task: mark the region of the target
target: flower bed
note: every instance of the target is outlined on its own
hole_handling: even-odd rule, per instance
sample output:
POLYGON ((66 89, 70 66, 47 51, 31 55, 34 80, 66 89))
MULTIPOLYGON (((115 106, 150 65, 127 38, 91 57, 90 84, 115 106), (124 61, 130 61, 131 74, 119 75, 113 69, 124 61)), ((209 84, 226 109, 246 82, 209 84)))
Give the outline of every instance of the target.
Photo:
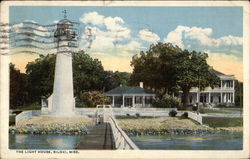
POLYGON ((11 133, 21 133, 42 134, 86 134, 88 129, 88 128, 92 127, 94 123, 92 122, 91 118, 85 117, 79 117, 63 118, 44 116, 35 116, 28 119, 29 120, 22 121, 16 126, 10 126, 9 131, 11 133))
POLYGON ((210 128, 206 126, 199 125, 193 122, 192 120, 188 119, 183 119, 176 117, 167 117, 165 118, 142 118, 134 119, 130 118, 126 119, 118 119, 118 125, 129 135, 155 135, 176 134, 196 134, 217 133, 228 133, 236 130, 232 129, 220 128, 213 129, 215 128, 210 128))

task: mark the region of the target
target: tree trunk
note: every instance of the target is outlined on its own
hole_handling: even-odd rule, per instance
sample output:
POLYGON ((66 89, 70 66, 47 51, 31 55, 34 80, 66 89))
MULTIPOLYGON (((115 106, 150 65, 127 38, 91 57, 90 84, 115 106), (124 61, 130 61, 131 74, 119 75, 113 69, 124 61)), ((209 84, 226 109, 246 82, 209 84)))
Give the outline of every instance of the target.
POLYGON ((183 100, 182 98, 183 104, 182 108, 186 108, 188 106, 189 94, 189 89, 183 89, 183 98, 182 96, 183 100))

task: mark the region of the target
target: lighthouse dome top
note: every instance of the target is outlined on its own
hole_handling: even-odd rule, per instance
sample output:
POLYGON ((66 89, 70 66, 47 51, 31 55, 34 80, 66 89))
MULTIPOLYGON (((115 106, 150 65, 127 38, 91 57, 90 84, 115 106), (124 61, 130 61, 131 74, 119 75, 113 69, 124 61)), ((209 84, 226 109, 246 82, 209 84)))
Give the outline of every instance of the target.
POLYGON ((61 20, 56 24, 72 24, 74 23, 67 19, 63 19, 61 20))

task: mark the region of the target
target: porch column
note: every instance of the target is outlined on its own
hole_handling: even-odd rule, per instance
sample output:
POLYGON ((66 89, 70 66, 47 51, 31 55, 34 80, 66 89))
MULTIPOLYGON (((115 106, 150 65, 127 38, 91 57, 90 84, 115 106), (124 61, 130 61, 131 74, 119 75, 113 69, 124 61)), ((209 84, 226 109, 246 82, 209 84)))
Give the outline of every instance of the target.
POLYGON ((199 93, 197 91, 197 96, 196 103, 199 103, 199 94, 198 96, 199 93))
POLYGON ((232 97, 232 103, 235 103, 235 95, 234 97, 235 94, 233 90, 232 97))
POLYGON ((233 89, 234 91, 235 81, 235 80, 233 80, 233 89))
POLYGON ((223 103, 223 93, 221 91, 221 99, 220 103, 223 103))
POLYGON ((124 100, 125 96, 123 94, 122 99, 123 97, 122 101, 122 105, 124 108, 125 104, 124 106, 124 100))
POLYGON ((224 102, 228 103, 227 102, 227 93, 224 93, 224 102))
POLYGON ((113 108, 115 105, 113 104, 115 104, 114 100, 116 100, 114 98, 116 97, 112 96, 112 104, 113 108))
POLYGON ((221 90, 223 86, 222 84, 223 84, 222 80, 221 79, 221 90))
POLYGON ((145 107, 145 96, 143 96, 142 99, 142 107, 145 107))
POLYGON ((211 103, 211 92, 209 92, 209 96, 208 103, 211 103))
POLYGON ((136 106, 135 105, 135 96, 133 94, 132 99, 132 107, 136 106))

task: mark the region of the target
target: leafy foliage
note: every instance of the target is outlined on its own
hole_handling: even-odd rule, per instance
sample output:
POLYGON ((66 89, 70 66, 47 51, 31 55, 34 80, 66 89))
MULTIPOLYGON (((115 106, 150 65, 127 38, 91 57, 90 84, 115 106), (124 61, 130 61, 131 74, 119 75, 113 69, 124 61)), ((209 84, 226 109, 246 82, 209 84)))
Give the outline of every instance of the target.
POLYGON ((119 86, 120 85, 125 86, 129 86, 129 82, 131 74, 132 73, 125 72, 121 72, 115 71, 117 72, 109 71, 105 71, 104 74, 104 80, 103 84, 104 90, 105 92, 110 90, 114 88, 119 86))
POLYGON ((159 99, 161 98, 156 98, 154 99, 152 105, 154 106, 152 107, 163 108, 175 108, 179 106, 180 104, 180 100, 176 98, 169 95, 164 95, 163 98, 159 99))
POLYGON ((92 92, 87 92, 81 93, 80 98, 81 102, 82 100, 83 102, 84 103, 86 107, 96 107, 98 105, 107 104, 111 104, 111 100, 102 93, 97 91, 90 91, 92 92))
POLYGON ((238 107, 242 108, 243 106, 243 83, 239 81, 235 81, 235 105, 238 107))
POLYGON ((24 104, 27 100, 27 91, 26 87, 27 81, 27 76, 24 74, 19 71, 21 70, 16 69, 14 64, 10 63, 9 68, 10 66, 10 108, 15 108, 20 106, 24 104))
POLYGON ((41 56, 34 61, 33 62, 29 62, 26 66, 27 82, 27 86, 29 103, 37 102, 40 101, 41 96, 49 97, 52 92, 53 88, 54 75, 55 61, 56 58, 55 55, 48 55, 46 56, 41 56))
POLYGON ((104 71, 103 67, 101 63, 98 59, 94 59, 92 58, 87 54, 86 54, 82 51, 81 51, 77 54, 73 54, 73 74, 74 90, 75 96, 79 97, 82 92, 90 91, 95 90, 101 90, 103 86, 103 79, 104 71))
POLYGON ((170 118, 171 117, 174 117, 178 114, 177 113, 175 110, 171 110, 169 113, 170 118))
POLYGON ((174 46, 169 43, 160 43, 151 46, 149 50, 144 53, 143 50, 140 54, 140 56, 136 55, 132 58, 131 66, 135 67, 131 76, 131 83, 138 83, 139 81, 143 81, 147 87, 155 91, 161 98, 167 93, 169 94, 176 93, 181 90, 183 93, 183 107, 187 107, 189 92, 192 87, 199 87, 202 89, 209 86, 213 87, 219 84, 219 78, 210 72, 210 68, 206 61, 208 54, 194 51, 190 52, 187 50, 181 50, 178 46, 174 46))
POLYGON ((135 85, 136 84, 140 82, 144 82, 145 87, 152 89, 157 93, 162 96, 168 92, 172 92, 177 89, 175 88, 176 84, 176 81, 173 75, 175 74, 174 70, 171 68, 173 67, 172 62, 176 53, 181 51, 181 49, 169 43, 159 43, 156 45, 151 45, 150 49, 145 52, 141 51, 139 56, 137 55, 133 56, 131 63, 131 67, 132 65, 134 67, 133 72, 131 76, 131 83, 135 85))

